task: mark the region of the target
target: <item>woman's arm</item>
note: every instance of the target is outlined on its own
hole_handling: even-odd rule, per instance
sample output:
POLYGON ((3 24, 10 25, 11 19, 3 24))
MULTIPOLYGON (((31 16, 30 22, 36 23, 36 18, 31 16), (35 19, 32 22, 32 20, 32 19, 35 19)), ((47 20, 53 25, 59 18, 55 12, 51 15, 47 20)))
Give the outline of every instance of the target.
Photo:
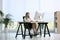
POLYGON ((25 22, 31 22, 31 19, 29 18, 25 19, 27 18, 24 18, 25 22))

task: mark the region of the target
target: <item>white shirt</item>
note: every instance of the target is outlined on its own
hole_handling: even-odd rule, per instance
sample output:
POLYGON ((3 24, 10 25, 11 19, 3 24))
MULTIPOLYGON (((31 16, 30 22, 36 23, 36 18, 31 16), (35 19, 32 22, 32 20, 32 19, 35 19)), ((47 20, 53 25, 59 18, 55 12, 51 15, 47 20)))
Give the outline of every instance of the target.
POLYGON ((25 17, 24 20, 26 22, 31 22, 31 19, 29 18, 26 19, 25 17))

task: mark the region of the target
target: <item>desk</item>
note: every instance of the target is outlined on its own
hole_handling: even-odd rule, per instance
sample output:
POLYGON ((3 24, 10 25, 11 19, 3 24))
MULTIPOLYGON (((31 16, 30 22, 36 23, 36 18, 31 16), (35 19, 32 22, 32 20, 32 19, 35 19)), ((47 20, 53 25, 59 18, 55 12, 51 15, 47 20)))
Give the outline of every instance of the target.
POLYGON ((47 26, 48 22, 38 22, 38 26, 37 31, 39 27, 40 29, 40 37, 42 34, 41 29, 43 26, 44 25, 45 25, 44 32, 44 38, 46 33, 46 28, 49 35, 50 37, 50 31, 49 33, 48 24, 47 26), (41 25, 42 25, 42 26, 41 27, 41 25))
MULTIPOLYGON (((45 25, 44 32, 44 38, 46 33, 46 28, 50 37, 50 31, 49 33, 48 24, 47 26, 48 22, 37 22, 38 24, 38 26, 37 31, 40 27, 40 37, 42 35, 41 30, 41 23, 43 27, 43 25, 45 25)), ((27 23, 37 23, 35 22, 18 22, 19 24, 19 28, 18 26, 17 32, 15 37, 17 37, 17 35, 22 35, 23 38, 23 33, 22 24, 27 23), (18 34, 20 26, 21 26, 21 30, 22 34, 18 34)))

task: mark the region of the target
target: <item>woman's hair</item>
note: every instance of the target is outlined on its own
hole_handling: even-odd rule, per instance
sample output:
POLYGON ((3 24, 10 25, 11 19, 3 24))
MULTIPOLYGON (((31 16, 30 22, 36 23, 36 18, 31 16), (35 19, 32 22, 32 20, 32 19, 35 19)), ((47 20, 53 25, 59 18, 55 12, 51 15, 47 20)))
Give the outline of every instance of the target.
POLYGON ((28 12, 27 11, 25 17, 26 15, 26 19, 29 18, 30 18, 28 14, 30 13, 28 12))

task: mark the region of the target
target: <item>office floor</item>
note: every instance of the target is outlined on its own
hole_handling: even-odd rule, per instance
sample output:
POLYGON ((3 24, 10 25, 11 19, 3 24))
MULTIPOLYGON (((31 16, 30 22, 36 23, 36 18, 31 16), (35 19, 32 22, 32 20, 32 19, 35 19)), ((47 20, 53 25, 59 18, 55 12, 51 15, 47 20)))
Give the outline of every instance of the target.
POLYGON ((56 40, 60 40, 60 34, 51 33, 51 37, 50 38, 47 34, 45 38, 44 39, 43 34, 41 38, 39 35, 36 37, 32 37, 34 38, 30 39, 30 37, 28 36, 27 35, 25 39, 23 39, 20 34, 16 39, 15 36, 16 33, 0 33, 0 40, 56 40))

